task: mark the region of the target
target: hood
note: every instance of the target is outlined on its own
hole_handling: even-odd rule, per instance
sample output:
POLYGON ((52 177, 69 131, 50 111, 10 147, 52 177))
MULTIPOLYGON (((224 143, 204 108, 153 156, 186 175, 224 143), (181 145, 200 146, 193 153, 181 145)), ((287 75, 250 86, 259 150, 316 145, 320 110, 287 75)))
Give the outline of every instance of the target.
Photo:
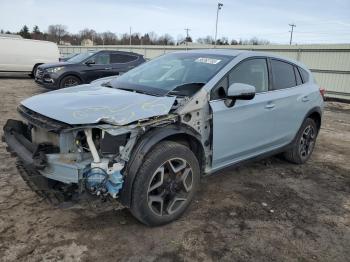
POLYGON ((112 75, 114 76, 110 76, 97 79, 91 82, 90 84, 96 85, 100 85, 111 81, 119 77, 119 75, 112 75))
POLYGON ((143 119, 168 114, 175 100, 175 97, 158 97, 117 89, 110 88, 97 85, 82 85, 58 90, 34 96, 21 102, 22 105, 42 115, 71 125, 80 124, 94 124, 100 122, 101 120, 118 125, 125 125, 143 119))
POLYGON ((39 66, 42 69, 46 69, 54 67, 68 66, 75 65, 74 63, 64 62, 59 62, 55 63, 46 63, 39 66))

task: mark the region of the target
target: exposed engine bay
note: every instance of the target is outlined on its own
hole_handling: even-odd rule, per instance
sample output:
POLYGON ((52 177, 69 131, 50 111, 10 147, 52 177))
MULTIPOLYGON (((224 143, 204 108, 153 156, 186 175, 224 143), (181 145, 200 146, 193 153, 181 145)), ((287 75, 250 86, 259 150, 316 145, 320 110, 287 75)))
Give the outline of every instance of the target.
MULTIPOLYGON (((33 154, 34 166, 39 173, 51 181, 55 181, 55 188, 65 193, 64 199, 77 198, 83 193, 97 196, 103 199, 112 198, 118 198, 127 174, 128 162, 135 146, 145 134, 160 127, 186 125, 197 133, 202 133, 207 139, 203 139, 203 144, 209 139, 208 115, 203 113, 203 107, 200 111, 195 108, 193 112, 180 115, 177 113, 184 105, 189 103, 190 98, 176 98, 169 114, 140 120, 127 125, 119 126, 107 123, 102 123, 95 125, 71 125, 48 118, 33 111, 22 105, 18 107, 19 114, 25 119, 26 124, 15 120, 8 121, 6 128, 14 134, 21 134, 30 146, 30 150, 33 154), (200 116, 205 116, 205 124, 200 116)), ((194 101, 194 105, 198 106, 198 101, 194 101)))

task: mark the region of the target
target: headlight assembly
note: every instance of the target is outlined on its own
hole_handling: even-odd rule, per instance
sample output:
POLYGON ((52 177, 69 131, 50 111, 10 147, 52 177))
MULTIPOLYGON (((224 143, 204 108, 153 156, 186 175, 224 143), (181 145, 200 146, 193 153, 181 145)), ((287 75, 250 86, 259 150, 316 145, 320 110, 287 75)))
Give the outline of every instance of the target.
POLYGON ((48 67, 47 72, 52 73, 56 73, 64 68, 65 67, 60 66, 62 67, 57 67, 49 68, 48 67))

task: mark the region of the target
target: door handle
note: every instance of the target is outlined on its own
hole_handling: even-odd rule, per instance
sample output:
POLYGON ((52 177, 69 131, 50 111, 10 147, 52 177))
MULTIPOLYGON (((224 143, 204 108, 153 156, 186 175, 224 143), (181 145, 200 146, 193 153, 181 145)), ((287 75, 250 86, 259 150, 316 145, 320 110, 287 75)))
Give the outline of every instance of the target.
POLYGON ((113 68, 111 67, 106 67, 105 70, 111 70, 113 68))
POLYGON ((308 96, 304 96, 302 99, 302 102, 306 102, 310 100, 309 99, 308 96))
POLYGON ((265 106, 265 109, 273 109, 275 106, 275 104, 269 103, 265 106))

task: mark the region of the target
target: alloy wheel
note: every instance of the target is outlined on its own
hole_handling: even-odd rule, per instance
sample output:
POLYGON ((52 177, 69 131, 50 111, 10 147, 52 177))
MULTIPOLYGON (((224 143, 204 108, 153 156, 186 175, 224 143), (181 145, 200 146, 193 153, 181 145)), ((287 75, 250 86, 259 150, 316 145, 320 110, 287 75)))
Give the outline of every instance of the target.
POLYGON ((171 215, 180 210, 187 201, 189 195, 192 189, 193 181, 193 172, 191 167, 186 160, 179 158, 175 158, 167 161, 157 168, 152 177, 148 186, 147 195, 148 206, 156 215, 161 216, 171 215))
POLYGON ((64 87, 68 87, 75 86, 79 84, 77 80, 73 78, 68 78, 64 83, 64 87))
POLYGON ((299 147, 299 151, 302 158, 306 158, 311 154, 315 144, 315 137, 316 137, 314 128, 310 125, 308 125, 304 130, 301 137, 299 147))

